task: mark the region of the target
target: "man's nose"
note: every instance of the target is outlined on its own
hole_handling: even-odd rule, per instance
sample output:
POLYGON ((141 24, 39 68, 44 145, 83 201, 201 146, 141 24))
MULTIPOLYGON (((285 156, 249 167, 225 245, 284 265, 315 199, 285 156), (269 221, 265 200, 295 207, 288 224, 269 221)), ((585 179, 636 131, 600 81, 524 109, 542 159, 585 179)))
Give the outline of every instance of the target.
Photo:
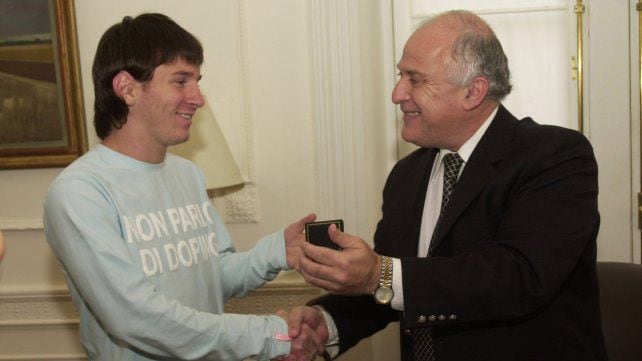
POLYGON ((189 96, 188 101, 189 103, 194 105, 198 108, 202 107, 204 104, 204 98, 201 91, 199 86, 196 86, 192 93, 189 96))
POLYGON ((403 101, 408 99, 409 97, 407 89, 407 81, 404 80, 400 78, 397 82, 394 87, 391 95, 392 101, 395 104, 399 104, 403 101))

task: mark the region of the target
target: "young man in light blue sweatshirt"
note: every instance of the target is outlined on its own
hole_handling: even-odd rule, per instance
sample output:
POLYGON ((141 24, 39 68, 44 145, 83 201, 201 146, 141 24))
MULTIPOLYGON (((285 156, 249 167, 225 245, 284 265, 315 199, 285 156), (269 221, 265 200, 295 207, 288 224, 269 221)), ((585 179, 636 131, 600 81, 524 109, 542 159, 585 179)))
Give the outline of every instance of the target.
POLYGON ((302 337, 289 341, 287 325, 283 317, 224 314, 224 301, 231 297, 244 295, 276 277, 280 270, 298 267, 304 223, 314 220, 314 215, 307 216, 284 230, 263 238, 248 252, 235 252, 230 236, 207 195, 203 174, 192 162, 167 153, 168 147, 188 140, 193 114, 205 103, 198 84, 204 52, 198 40, 165 15, 143 14, 135 18, 127 17, 107 30, 100 41, 93 66, 95 93, 95 129, 102 143, 67 167, 52 184, 44 202, 44 221, 47 240, 62 266, 74 302, 79 312, 81 340, 90 360, 142 360, 175 359, 240 360, 250 357, 266 360, 291 354, 291 358, 312 359, 321 349, 320 342, 328 337, 315 331, 327 329, 323 324, 302 326, 302 337))

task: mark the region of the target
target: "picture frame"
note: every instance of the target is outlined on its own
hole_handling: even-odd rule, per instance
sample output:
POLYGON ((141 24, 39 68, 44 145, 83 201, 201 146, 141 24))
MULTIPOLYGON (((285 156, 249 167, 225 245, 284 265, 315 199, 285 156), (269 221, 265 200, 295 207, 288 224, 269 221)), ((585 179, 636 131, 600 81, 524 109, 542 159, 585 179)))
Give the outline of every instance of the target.
POLYGON ((0 16, 8 20, 3 22, 0 40, 0 169, 40 168, 45 167, 64 167, 87 151, 87 139, 80 70, 74 4, 73 0, 0 0, 0 16))

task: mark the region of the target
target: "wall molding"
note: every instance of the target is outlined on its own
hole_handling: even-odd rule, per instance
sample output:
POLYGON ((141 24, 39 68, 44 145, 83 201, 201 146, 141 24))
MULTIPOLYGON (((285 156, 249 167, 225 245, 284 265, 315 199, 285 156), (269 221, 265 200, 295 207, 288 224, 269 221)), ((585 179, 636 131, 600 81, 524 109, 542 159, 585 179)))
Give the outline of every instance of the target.
POLYGON ((23 219, 0 219, 0 230, 42 230, 44 227, 43 222, 41 218, 25 218, 23 219))
POLYGON ((78 353, 76 354, 48 355, 0 355, 0 361, 68 361, 87 360, 86 354, 78 353))
POLYGON ((245 0, 232 1, 235 14, 236 46, 236 63, 240 65, 237 77, 240 96, 239 107, 241 135, 240 140, 243 151, 241 155, 242 161, 239 166, 245 181, 243 188, 213 197, 214 204, 220 209, 221 217, 225 223, 258 223, 260 219, 259 194, 255 183, 256 175, 256 164, 254 142, 254 125, 252 115, 251 75, 249 61, 247 13, 246 9, 247 5, 245 0))
POLYGON ((78 324, 78 315, 73 304, 69 291, 66 289, 55 289, 43 291, 35 290, 11 291, 4 291, 0 292, 0 328, 53 327, 71 324, 78 324))
POLYGON ((220 207, 220 212, 225 223, 258 223, 260 220, 260 208, 258 190, 254 183, 246 182, 242 189, 233 192, 213 199, 215 206, 220 207))
POLYGON ((251 293, 244 298, 234 298, 227 301, 225 305, 225 313, 254 314, 272 314, 281 309, 290 311, 294 306, 304 305, 310 300, 323 294, 325 292, 320 289, 310 285, 301 280, 301 281, 286 283, 281 283, 277 281, 267 284, 261 288, 251 293))
POLYGON ((315 171, 316 185, 316 202, 320 219, 340 217, 345 220, 347 230, 352 233, 363 234, 367 228, 366 193, 364 182, 366 176, 365 163, 365 129, 363 113, 363 86, 361 80, 361 63, 359 29, 359 2, 355 0, 309 0, 309 37, 313 95, 313 110, 316 134, 315 145, 316 167, 315 171))
POLYGON ((238 76, 239 87, 242 98, 240 104, 241 123, 243 129, 242 140, 245 150, 246 163, 244 171, 249 181, 254 183, 255 179, 255 161, 254 138, 254 130, 252 114, 251 75, 249 64, 248 30, 247 29, 246 0, 233 1, 236 14, 238 35, 237 60, 240 70, 238 76))
MULTIPOLYGON (((52 328, 78 324, 78 314, 73 303, 70 292, 66 289, 40 290, 6 290, 0 291, 0 330, 10 328, 52 328)), ((295 280, 275 280, 252 292, 244 298, 234 298, 226 302, 225 308, 226 312, 253 314, 273 313, 280 309, 290 309, 295 306, 304 304, 310 299, 322 294, 321 290, 304 282, 300 277, 296 275, 295 280)))

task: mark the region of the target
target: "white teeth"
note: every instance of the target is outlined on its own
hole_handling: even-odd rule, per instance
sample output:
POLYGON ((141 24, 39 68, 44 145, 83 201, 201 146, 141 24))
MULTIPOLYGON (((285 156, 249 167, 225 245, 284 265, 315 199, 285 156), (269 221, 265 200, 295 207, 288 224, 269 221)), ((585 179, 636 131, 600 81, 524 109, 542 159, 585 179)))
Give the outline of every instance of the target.
POLYGON ((413 116, 417 116, 421 113, 417 111, 412 111, 414 112, 406 112, 407 115, 413 116))
POLYGON ((181 117, 188 120, 191 120, 192 116, 193 115, 185 114, 177 114, 181 117))

